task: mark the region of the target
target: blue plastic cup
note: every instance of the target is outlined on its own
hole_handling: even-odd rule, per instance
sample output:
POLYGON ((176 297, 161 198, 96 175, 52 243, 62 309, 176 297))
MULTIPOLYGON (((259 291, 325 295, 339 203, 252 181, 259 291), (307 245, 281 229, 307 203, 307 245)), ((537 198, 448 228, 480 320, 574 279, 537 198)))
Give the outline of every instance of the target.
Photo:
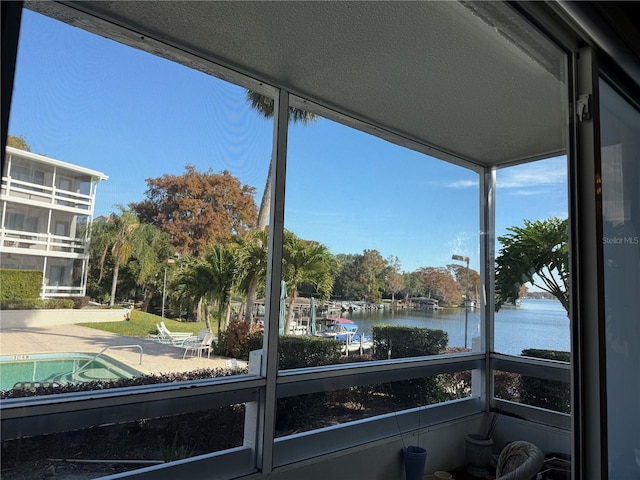
POLYGON ((409 446, 403 449, 403 456, 406 476, 406 480, 423 480, 427 454, 426 449, 418 446, 409 446))

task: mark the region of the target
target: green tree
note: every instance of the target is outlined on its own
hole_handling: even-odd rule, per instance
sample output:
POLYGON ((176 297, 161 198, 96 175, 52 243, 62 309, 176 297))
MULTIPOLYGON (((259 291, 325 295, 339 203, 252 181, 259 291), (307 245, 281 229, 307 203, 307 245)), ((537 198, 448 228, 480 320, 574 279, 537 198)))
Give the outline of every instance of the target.
POLYGON ((135 232, 136 239, 133 243, 134 247, 131 258, 127 265, 127 270, 131 275, 136 286, 142 288, 143 300, 142 310, 146 312, 154 294, 162 288, 164 277, 164 270, 167 265, 167 260, 174 257, 175 249, 172 245, 169 236, 153 225, 141 224, 135 232))
POLYGON ((9 134, 7 140, 7 146, 13 147, 24 151, 31 152, 30 146, 24 137, 9 134))
POLYGON ((294 305, 297 297, 300 284, 309 283, 313 285, 324 299, 328 298, 333 288, 334 277, 337 266, 334 258, 326 246, 316 242, 301 239, 291 232, 285 230, 283 245, 283 276, 289 296, 289 309, 285 325, 285 333, 290 331, 294 315, 294 305))
POLYGON ((93 230, 91 240, 91 245, 100 251, 98 284, 103 277, 105 262, 109 253, 113 260, 113 269, 110 299, 110 305, 114 306, 119 271, 120 265, 127 262, 132 255, 135 247, 141 247, 140 242, 135 235, 136 230, 140 227, 140 223, 137 218, 132 212, 120 206, 120 213, 112 213, 108 221, 97 225, 93 230))
POLYGON ((266 282, 267 268, 267 257, 268 233, 262 229, 254 229, 246 234, 238 237, 232 245, 237 264, 236 285, 238 292, 246 296, 245 315, 245 322, 249 324, 252 320, 252 315, 256 296, 256 292, 259 288, 263 288, 266 282))
POLYGON ((243 184, 226 170, 220 173, 209 171, 202 173, 196 171, 194 166, 187 164, 185 173, 181 175, 173 175, 165 174, 161 177, 147 179, 146 200, 129 205, 142 222, 154 224, 171 236, 173 244, 182 256, 199 255, 209 246, 218 243, 228 244, 234 235, 246 232, 256 221, 256 208, 254 198, 255 188, 243 184))
POLYGON ((361 258, 359 269, 359 281, 365 288, 365 299, 370 302, 380 302, 382 293, 386 285, 387 275, 387 262, 377 250, 371 250, 365 249, 361 258))
MULTIPOLYGON (((87 294, 93 298, 101 302, 107 301, 110 290, 110 284, 105 283, 105 279, 112 279, 113 262, 109 255, 105 256, 105 260, 101 261, 103 252, 105 248, 108 250, 108 243, 112 235, 108 230, 111 228, 108 222, 100 222, 94 221, 92 224, 85 227, 90 229, 90 238, 88 271, 87 282, 87 294)), ((84 236, 84 232, 80 235, 84 236)))
POLYGON ((426 289, 421 277, 417 271, 406 273, 403 274, 403 291, 405 298, 411 297, 415 297, 420 296, 424 294, 426 289))
POLYGON ((387 260, 388 267, 387 280, 387 286, 386 288, 391 294, 392 305, 395 305, 395 294, 403 290, 404 284, 404 279, 403 275, 400 270, 401 269, 401 265, 400 261, 397 256, 390 256, 387 260))
POLYGON ((228 309, 232 290, 236 276, 237 266, 236 260, 230 248, 226 247, 221 244, 218 244, 206 250, 205 256, 205 260, 210 267, 214 281, 210 284, 211 296, 218 306, 218 338, 220 338, 221 329, 222 325, 228 324, 228 309))
POLYGON ((185 308, 189 313, 189 318, 195 310, 196 319, 194 319, 198 322, 202 321, 202 310, 205 309, 204 317, 207 328, 211 329, 209 309, 209 305, 212 300, 212 292, 210 286, 214 281, 211 269, 204 258, 191 256, 182 259, 179 266, 178 270, 171 276, 170 287, 181 308, 185 308))
POLYGON ((362 255, 358 254, 339 254, 335 256, 338 266, 338 272, 335 278, 334 285, 333 295, 340 298, 353 299, 361 299, 365 297, 366 291, 365 287, 359 280, 359 275, 358 271, 362 255))
POLYGON ((519 297, 521 287, 528 283, 549 293, 559 300, 568 313, 569 307, 568 293, 569 289, 568 236, 568 219, 563 220, 553 217, 547 220, 531 222, 525 219, 523 227, 511 227, 507 229, 510 233, 497 238, 502 245, 496 260, 496 272, 495 276, 496 294, 495 308, 497 312, 504 303, 514 303, 519 297))
POLYGON ((371 302, 378 302, 384 289, 388 286, 389 265, 377 250, 371 250, 365 249, 362 254, 339 254, 336 258, 339 266, 336 281, 336 295, 351 299, 364 299, 371 302))
POLYGON ((172 286, 181 302, 188 302, 190 306, 196 306, 199 322, 201 309, 204 309, 204 315, 207 328, 211 329, 210 320, 210 306, 216 304, 218 309, 217 313, 218 325, 218 338, 225 322, 237 269, 236 261, 230 247, 218 244, 207 248, 202 256, 185 259, 172 282, 172 286))

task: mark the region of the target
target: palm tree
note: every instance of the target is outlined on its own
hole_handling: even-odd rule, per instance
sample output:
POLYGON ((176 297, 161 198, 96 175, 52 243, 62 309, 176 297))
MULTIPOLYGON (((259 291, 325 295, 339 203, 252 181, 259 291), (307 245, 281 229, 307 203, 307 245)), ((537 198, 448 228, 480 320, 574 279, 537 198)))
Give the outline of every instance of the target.
POLYGON ((173 287, 181 301, 186 300, 197 305, 198 315, 204 305, 205 321, 207 328, 211 331, 209 306, 217 302, 218 310, 218 336, 219 336, 229 303, 237 269, 236 262, 231 250, 220 244, 207 248, 202 257, 187 259, 185 265, 178 271, 173 287))
POLYGON ((94 230, 91 241, 93 245, 101 250, 100 257, 100 270, 98 282, 102 279, 104 272, 104 267, 106 258, 110 251, 114 262, 110 301, 110 305, 114 306, 118 276, 120 265, 127 262, 133 253, 134 245, 134 234, 140 225, 138 219, 131 211, 127 210, 120 206, 120 214, 114 213, 110 215, 109 220, 94 230))
POLYGON ((204 259, 199 257, 189 257, 181 260, 181 265, 175 276, 171 284, 172 289, 181 304, 187 303, 189 311, 196 310, 196 321, 200 322, 201 320, 203 305, 205 312, 205 322, 208 329, 211 329, 209 311, 209 301, 211 298, 211 291, 210 287, 214 280, 210 269, 204 259))
POLYGON ((128 269, 132 275, 136 285, 143 288, 144 296, 142 310, 147 311, 149 303, 157 289, 162 286, 162 275, 168 259, 172 259, 175 253, 175 249, 172 245, 169 235, 162 231, 154 225, 142 223, 136 230, 132 239, 133 251, 133 258, 127 265, 128 269))
MULTIPOLYGON (((274 160, 272 156, 269 166, 264 189, 259 208, 256 227, 261 230, 265 230, 269 216, 270 208, 272 184, 271 172, 274 160)), ((274 99, 248 89, 247 91, 247 99, 251 107, 265 118, 273 118, 275 104, 274 99)), ((294 123, 299 123, 306 125, 315 122, 318 116, 310 112, 293 107, 289 107, 288 119, 294 123)), ((257 285, 251 284, 247 291, 247 308, 245 314, 245 322, 250 323, 252 319, 252 311, 256 296, 257 285)), ((266 246, 268 242, 257 239, 255 244, 259 247, 266 246)))
POLYGON ((289 296, 289 308, 285 325, 285 333, 290 330, 294 316, 294 307, 298 292, 298 286, 303 283, 310 283, 317 289, 323 298, 327 298, 333 287, 335 273, 337 269, 337 262, 326 246, 316 242, 303 240, 291 232, 285 230, 283 246, 283 276, 289 296))
POLYGON ((264 285, 266 281, 267 267, 267 253, 268 233, 264 229, 256 229, 238 238, 232 245, 233 252, 236 258, 237 265, 236 286, 238 291, 246 296, 245 322, 250 323, 252 320, 253 309, 256 297, 257 288, 264 285))
MULTIPOLYGON (((212 298, 217 302, 218 308, 218 338, 220 338, 221 326, 223 322, 223 315, 228 312, 229 303, 231 298, 231 293, 235 278, 237 269, 236 260, 230 249, 221 244, 217 244, 206 251, 205 256, 205 261, 209 265, 214 280, 210 287, 210 293, 212 298)), ((225 318, 225 325, 229 319, 225 318)))
MULTIPOLYGON (((274 99, 247 89, 247 99, 251 107, 265 118, 273 118, 274 114, 274 99)), ((274 159, 271 158, 266 180, 265 188, 262 197, 259 210, 257 222, 257 228, 262 229, 266 227, 270 209, 271 193, 271 172, 274 159)), ((306 125, 317 121, 317 115, 307 111, 293 107, 289 107, 289 121, 306 125)))

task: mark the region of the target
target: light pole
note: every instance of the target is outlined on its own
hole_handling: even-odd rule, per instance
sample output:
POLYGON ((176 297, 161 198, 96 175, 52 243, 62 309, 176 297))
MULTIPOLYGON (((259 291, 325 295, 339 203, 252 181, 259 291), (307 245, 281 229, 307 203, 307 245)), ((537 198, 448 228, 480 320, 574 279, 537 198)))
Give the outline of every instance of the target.
POLYGON ((166 261, 164 269, 164 275, 163 286, 162 299, 161 316, 162 320, 164 320, 165 312, 165 307, 166 289, 167 269, 169 265, 175 263, 175 259, 170 258, 166 260, 166 261))
POLYGON ((466 289, 464 305, 465 309, 465 319, 464 348, 467 349, 468 323, 468 309, 469 303, 468 299, 469 289, 469 257, 467 256, 458 255, 454 254, 451 259, 459 261, 466 262, 466 289))

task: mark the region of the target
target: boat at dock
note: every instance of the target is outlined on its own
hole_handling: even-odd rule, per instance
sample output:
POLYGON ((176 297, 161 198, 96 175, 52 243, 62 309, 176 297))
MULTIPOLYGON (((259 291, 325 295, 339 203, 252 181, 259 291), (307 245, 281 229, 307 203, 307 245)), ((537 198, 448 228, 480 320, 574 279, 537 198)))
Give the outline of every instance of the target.
POLYGON ((444 307, 439 306, 439 300, 427 297, 415 297, 407 299, 411 305, 415 306, 423 310, 439 310, 444 307))
POLYGON ((316 310, 319 317, 325 316, 327 317, 331 316, 338 315, 343 311, 343 307, 341 303, 331 302, 326 303, 326 304, 318 306, 316 310))
POLYGON ((334 339, 340 342, 344 345, 343 354, 360 353, 371 350, 373 343, 371 337, 358 332, 358 326, 351 319, 339 318, 326 318, 321 321, 321 327, 315 336, 334 339))

